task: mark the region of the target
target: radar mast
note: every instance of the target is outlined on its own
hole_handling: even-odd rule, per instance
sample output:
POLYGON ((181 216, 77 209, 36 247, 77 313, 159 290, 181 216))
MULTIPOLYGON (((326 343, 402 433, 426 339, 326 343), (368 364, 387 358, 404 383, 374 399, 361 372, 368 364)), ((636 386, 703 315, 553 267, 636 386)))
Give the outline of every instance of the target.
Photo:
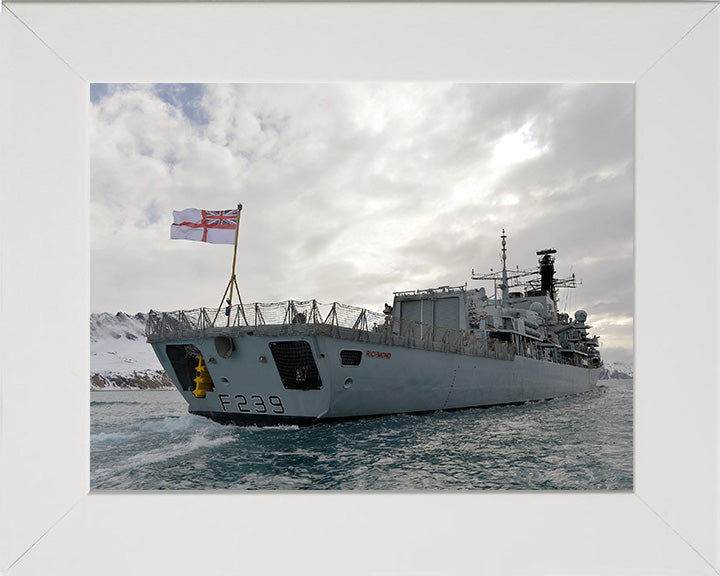
POLYGON ((554 264, 555 260, 553 254, 557 253, 556 249, 537 250, 536 255, 540 256, 539 261, 539 271, 541 279, 541 291, 546 292, 554 302, 556 299, 555 281, 554 277, 555 271, 554 264))
POLYGON ((493 280, 496 287, 494 303, 498 304, 497 285, 501 288, 500 302, 503 307, 509 305, 510 297, 509 289, 511 285, 522 288, 528 296, 538 296, 545 293, 552 301, 557 302, 558 288, 575 288, 583 282, 576 280, 574 272, 569 278, 555 278, 555 256, 557 250, 550 248, 537 251, 539 267, 533 269, 517 270, 508 271, 506 262, 507 258, 506 240, 507 236, 503 228, 501 238, 501 247, 502 270, 496 272, 491 269, 490 274, 477 274, 472 269, 472 280, 493 280), (528 278, 540 275, 540 279, 528 278))
POLYGON ((506 306, 508 301, 509 295, 509 291, 507 271, 506 264, 506 236, 505 231, 506 230, 502 229, 501 241, 502 249, 502 261, 503 265, 502 272, 502 282, 501 286, 502 294, 502 305, 506 306))

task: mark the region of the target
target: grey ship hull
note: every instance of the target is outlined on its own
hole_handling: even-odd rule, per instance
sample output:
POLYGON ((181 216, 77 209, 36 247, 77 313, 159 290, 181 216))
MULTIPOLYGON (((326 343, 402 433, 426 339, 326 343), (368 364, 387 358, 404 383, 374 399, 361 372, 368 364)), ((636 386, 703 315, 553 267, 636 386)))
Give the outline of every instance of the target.
POLYGON ((509 360, 343 339, 321 334, 265 335, 250 331, 232 333, 233 349, 228 358, 220 357, 213 336, 151 342, 161 363, 188 404, 190 413, 201 415, 222 423, 266 425, 306 425, 333 420, 521 403, 587 392, 596 386, 600 370, 556 363, 517 356, 509 360), (298 389, 282 377, 270 343, 290 343, 307 342, 319 379, 314 389, 298 389), (207 361, 207 368, 213 383, 203 398, 196 398, 193 392, 194 365, 175 352, 193 345, 207 361), (340 351, 350 352, 359 364, 345 365, 340 351))

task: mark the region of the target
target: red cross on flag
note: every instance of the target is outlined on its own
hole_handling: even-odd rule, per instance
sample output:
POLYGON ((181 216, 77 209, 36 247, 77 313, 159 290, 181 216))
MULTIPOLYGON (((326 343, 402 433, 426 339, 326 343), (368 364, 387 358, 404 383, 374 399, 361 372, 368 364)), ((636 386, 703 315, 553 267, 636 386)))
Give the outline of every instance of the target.
POLYGON ((238 209, 214 211, 191 208, 179 211, 173 211, 173 223, 171 227, 171 239, 182 239, 219 244, 234 244, 238 218, 238 209))

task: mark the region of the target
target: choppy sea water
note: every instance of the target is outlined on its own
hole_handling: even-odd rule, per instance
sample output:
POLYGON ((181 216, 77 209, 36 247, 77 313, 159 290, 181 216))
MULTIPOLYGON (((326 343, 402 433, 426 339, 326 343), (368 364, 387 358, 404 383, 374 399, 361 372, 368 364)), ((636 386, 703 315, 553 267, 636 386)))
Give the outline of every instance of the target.
POLYGON ((324 424, 303 428, 289 426, 268 428, 224 426, 188 413, 186 403, 176 391, 91 391, 91 489, 360 489, 379 490, 456 489, 581 490, 631 490, 633 486, 632 429, 633 380, 607 380, 587 394, 521 405, 415 415, 400 415, 324 424))

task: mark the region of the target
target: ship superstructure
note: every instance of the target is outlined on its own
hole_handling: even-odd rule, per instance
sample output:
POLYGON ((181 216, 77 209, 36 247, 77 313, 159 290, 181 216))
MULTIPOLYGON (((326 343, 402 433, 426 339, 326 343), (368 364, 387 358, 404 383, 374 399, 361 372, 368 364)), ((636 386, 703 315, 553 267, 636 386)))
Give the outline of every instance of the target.
POLYGON ((464 408, 533 401, 589 391, 596 385, 601 364, 597 336, 590 336, 586 312, 578 309, 573 318, 557 309, 557 289, 576 287, 575 277, 555 279, 555 249, 538 250, 538 268, 511 271, 507 270, 506 234, 502 234, 502 271, 472 276, 473 280, 494 282, 491 296, 484 287, 450 286, 394 293, 393 305, 386 304, 382 313, 333 303, 327 305, 312 301, 227 306, 223 316, 218 308, 150 314, 146 334, 165 370, 189 404, 189 411, 225 423, 250 424, 309 424, 327 420, 464 408))

